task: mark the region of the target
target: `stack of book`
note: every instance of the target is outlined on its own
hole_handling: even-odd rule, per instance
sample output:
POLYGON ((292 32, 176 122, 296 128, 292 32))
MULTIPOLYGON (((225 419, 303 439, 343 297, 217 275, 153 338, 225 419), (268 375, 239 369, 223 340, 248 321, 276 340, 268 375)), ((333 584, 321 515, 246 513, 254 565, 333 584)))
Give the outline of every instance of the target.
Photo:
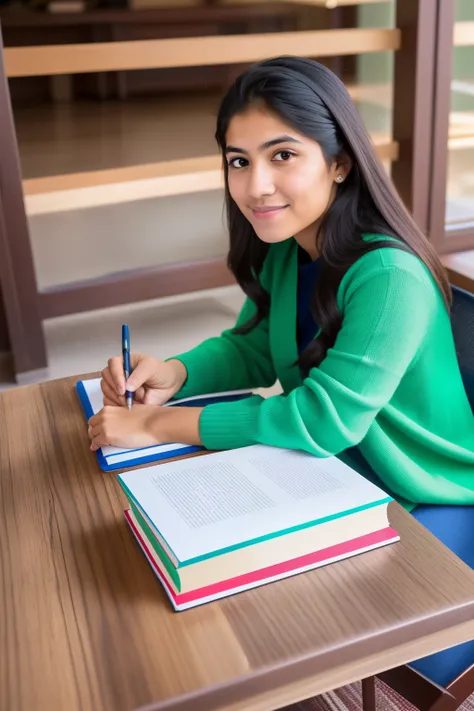
POLYGON ((124 515, 133 533, 176 610, 183 610, 375 549, 399 540, 398 533, 389 526, 387 508, 391 498, 337 458, 319 459, 306 453, 256 445, 249 447, 192 458, 127 472, 117 476, 130 504, 124 515))

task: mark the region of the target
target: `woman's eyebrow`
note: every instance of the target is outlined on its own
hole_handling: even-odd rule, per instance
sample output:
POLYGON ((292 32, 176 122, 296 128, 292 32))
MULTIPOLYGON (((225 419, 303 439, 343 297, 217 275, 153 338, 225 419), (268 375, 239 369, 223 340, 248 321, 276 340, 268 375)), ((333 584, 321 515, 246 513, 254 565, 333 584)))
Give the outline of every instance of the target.
MULTIPOLYGON (((259 148, 259 150, 265 150, 267 149, 283 143, 296 143, 300 144, 301 142, 294 138, 288 135, 282 135, 268 141, 262 144, 259 148)), ((227 145, 225 152, 228 153, 234 153, 249 154, 246 150, 235 146, 227 145)))

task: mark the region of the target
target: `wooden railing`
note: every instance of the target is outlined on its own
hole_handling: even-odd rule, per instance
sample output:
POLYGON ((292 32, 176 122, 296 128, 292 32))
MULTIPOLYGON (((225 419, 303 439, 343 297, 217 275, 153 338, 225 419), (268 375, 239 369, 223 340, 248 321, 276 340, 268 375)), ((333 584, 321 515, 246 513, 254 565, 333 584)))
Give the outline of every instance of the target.
POLYGON ((47 366, 41 319, 75 312, 228 284, 233 280, 222 257, 198 263, 181 263, 121 274, 41 291, 37 289, 26 216, 120 203, 126 201, 219 189, 222 183, 219 157, 213 156, 21 181, 17 147, 8 91, 8 78, 65 74, 246 63, 281 54, 290 54, 317 58, 383 51, 396 51, 396 66, 410 67, 410 75, 401 84, 400 71, 395 79, 395 139, 379 142, 377 148, 383 160, 394 161, 393 171, 404 200, 418 214, 424 214, 426 197, 418 187, 422 154, 426 141, 419 115, 431 101, 431 94, 423 48, 429 35, 422 25, 433 0, 398 0, 401 29, 347 29, 217 37, 206 37, 79 45, 5 48, 0 66, 0 183, 2 187, 0 221, 0 283, 3 294, 17 374, 47 366), (404 30, 411 39, 404 47, 403 38, 404 30), (417 166, 417 179, 412 178, 412 166, 417 166), (421 134, 420 142, 413 139, 416 129, 421 134))
POLYGON ((270 56, 285 55, 328 57, 399 49, 400 43, 400 31, 395 29, 348 29, 344 30, 325 30, 262 34, 169 39, 89 44, 5 48, 5 67, 8 78, 31 76, 122 71, 148 69, 247 63, 262 60, 270 56))

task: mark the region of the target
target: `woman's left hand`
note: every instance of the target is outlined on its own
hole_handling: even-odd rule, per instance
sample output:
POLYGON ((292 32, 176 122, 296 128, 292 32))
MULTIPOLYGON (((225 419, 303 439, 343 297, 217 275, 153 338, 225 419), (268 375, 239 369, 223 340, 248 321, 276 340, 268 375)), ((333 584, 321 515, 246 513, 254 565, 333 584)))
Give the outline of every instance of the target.
POLYGON ((109 445, 122 448, 133 449, 143 448, 171 442, 181 442, 193 445, 200 445, 199 420, 203 408, 191 407, 166 407, 154 405, 147 405, 135 403, 130 411, 126 407, 112 406, 106 406, 89 420, 89 428, 88 433, 91 440, 90 450, 95 451, 101 447, 109 445))
POLYGON ((92 442, 90 448, 93 452, 103 446, 110 445, 123 448, 135 449, 153 446, 161 443, 159 436, 159 420, 160 410, 166 409, 152 405, 134 404, 131 411, 124 407, 112 406, 106 406, 89 420, 89 428, 88 433, 92 442))

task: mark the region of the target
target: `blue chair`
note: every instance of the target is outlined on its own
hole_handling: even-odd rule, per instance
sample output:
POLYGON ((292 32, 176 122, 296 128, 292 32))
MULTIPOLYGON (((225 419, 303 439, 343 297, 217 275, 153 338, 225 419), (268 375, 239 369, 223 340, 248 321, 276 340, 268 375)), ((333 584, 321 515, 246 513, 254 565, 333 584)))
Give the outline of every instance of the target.
MULTIPOLYGON (((445 688, 441 688, 407 665, 378 674, 378 678, 401 695, 420 711, 456 711, 459 707, 474 691, 474 666, 468 669, 445 688)), ((474 295, 458 287, 452 287, 453 297, 451 320, 455 344, 462 377, 471 406, 474 412, 474 295)), ((363 711, 376 711, 374 677, 363 680, 363 711)))

